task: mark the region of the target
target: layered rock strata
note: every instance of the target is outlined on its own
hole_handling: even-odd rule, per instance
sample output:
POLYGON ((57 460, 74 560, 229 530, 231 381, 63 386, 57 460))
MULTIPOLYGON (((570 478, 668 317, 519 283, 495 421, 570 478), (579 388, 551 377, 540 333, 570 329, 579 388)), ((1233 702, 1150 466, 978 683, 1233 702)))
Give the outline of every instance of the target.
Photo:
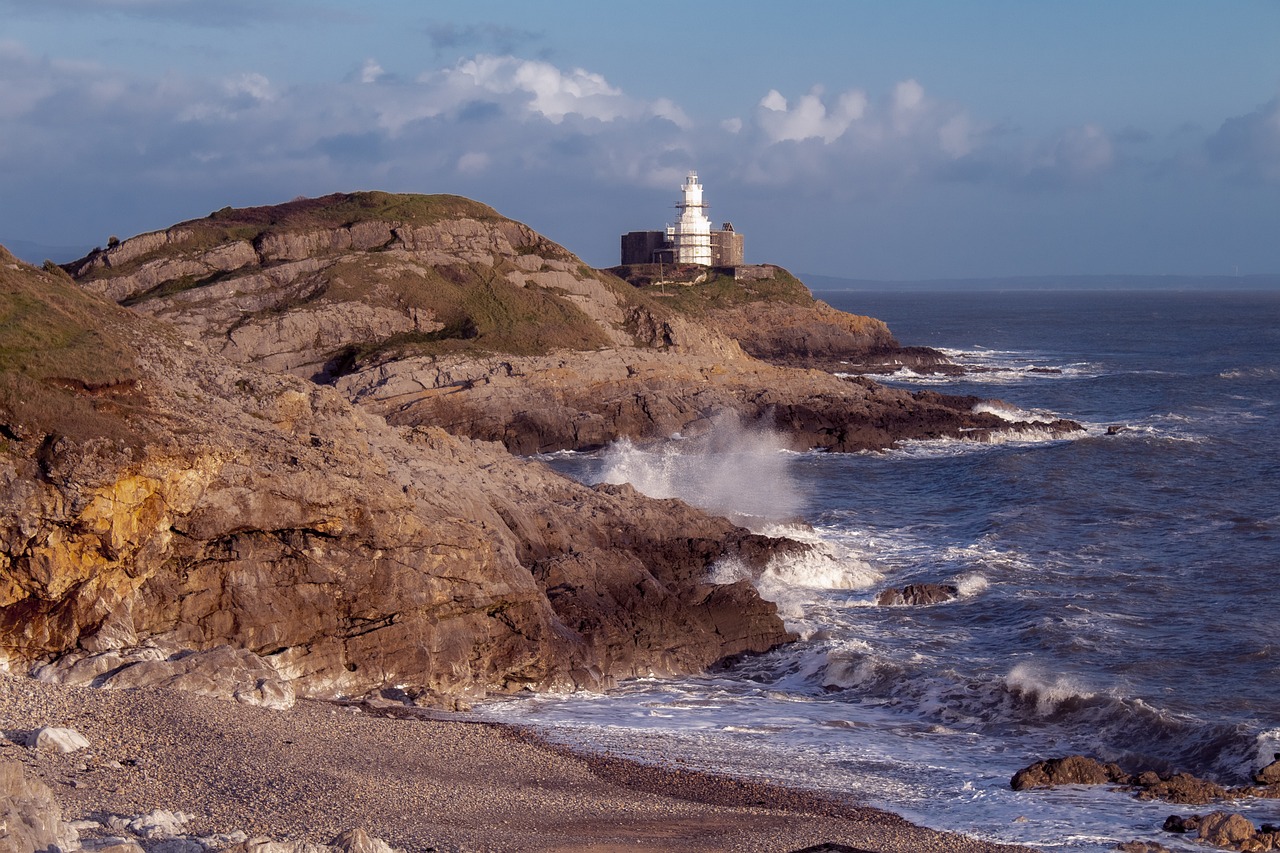
MULTIPOLYGON (((879 363, 939 364, 936 352, 902 350, 882 322, 839 312, 817 301, 782 269, 771 280, 740 284, 717 280, 667 297, 588 268, 560 246, 476 203, 454 198, 363 193, 218 214, 131 239, 68 267, 83 287, 165 320, 229 358, 334 384, 346 396, 403 425, 440 425, 455 434, 500 442, 517 453, 592 448, 620 438, 646 439, 701 432, 724 412, 788 435, 793 448, 845 451, 886 448, 903 439, 982 438, 1020 427, 972 409, 977 400, 889 389, 866 381, 847 381, 824 371, 785 369, 778 364, 870 369, 879 363)), ((1066 421, 1033 427, 1041 433, 1066 433, 1079 427, 1066 421)))
POLYGON ((714 585, 707 580, 713 563, 730 555, 760 569, 774 552, 801 546, 758 536, 674 501, 651 501, 624 487, 586 488, 492 445, 454 437, 437 428, 397 429, 351 405, 333 390, 291 376, 241 368, 156 324, 86 294, 56 275, 0 258, 0 293, 9 319, 0 353, 23 352, 0 367, 0 662, 12 671, 61 658, 67 681, 153 684, 180 677, 205 685, 228 663, 212 651, 225 646, 257 656, 239 663, 250 683, 232 687, 231 695, 279 697, 268 676, 272 670, 299 695, 329 697, 396 687, 423 696, 603 685, 618 677, 697 670, 727 656, 766 649, 790 638, 771 606, 746 583, 714 585), (182 661, 194 650, 213 662, 203 674, 182 661), (131 677, 120 661, 142 667, 131 677), (40 322, 59 326, 31 334, 40 322))

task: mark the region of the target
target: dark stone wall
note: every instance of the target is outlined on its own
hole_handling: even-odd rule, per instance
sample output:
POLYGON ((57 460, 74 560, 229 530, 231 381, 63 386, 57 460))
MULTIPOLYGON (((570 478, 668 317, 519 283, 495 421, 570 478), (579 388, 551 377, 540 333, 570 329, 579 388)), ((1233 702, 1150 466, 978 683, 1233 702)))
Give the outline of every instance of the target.
POLYGON ((719 267, 736 267, 744 264, 744 239, 742 234, 731 230, 720 230, 711 232, 712 266, 719 267))
POLYGON ((655 254, 666 247, 666 236, 665 231, 634 231, 621 236, 621 264, 625 265, 650 263, 656 261, 655 254))

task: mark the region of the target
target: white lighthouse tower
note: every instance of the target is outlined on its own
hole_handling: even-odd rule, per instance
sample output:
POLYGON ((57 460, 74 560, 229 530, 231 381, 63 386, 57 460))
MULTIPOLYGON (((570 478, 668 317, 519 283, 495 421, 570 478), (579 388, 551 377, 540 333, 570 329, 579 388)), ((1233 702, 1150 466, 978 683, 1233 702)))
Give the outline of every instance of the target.
POLYGON ((683 200, 675 206, 680 210, 680 217, 676 223, 667 227, 667 238, 672 248, 675 262, 711 266, 712 258, 710 221, 705 214, 706 205, 703 201, 703 189, 695 172, 690 172, 683 186, 683 200))

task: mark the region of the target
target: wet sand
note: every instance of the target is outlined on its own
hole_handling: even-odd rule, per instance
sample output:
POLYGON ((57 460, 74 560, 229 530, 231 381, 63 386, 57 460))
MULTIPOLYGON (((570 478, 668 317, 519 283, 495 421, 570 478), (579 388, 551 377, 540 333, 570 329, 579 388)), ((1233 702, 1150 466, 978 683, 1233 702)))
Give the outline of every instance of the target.
POLYGON ((159 808, 183 812, 193 817, 186 831, 195 836, 244 830, 251 836, 328 842, 341 832, 357 827, 408 851, 792 851, 825 844, 871 851, 983 853, 1029 849, 996 845, 916 827, 895 815, 820 795, 682 770, 652 767, 606 756, 580 755, 542 743, 530 732, 493 724, 429 718, 405 709, 383 710, 302 700, 290 711, 273 711, 181 693, 149 690, 107 691, 48 686, 23 678, 0 675, 0 759, 17 760, 52 788, 68 820, 115 815, 133 816, 159 808), (70 726, 89 738, 91 748, 66 755, 39 753, 19 745, 27 731, 43 725, 70 726))

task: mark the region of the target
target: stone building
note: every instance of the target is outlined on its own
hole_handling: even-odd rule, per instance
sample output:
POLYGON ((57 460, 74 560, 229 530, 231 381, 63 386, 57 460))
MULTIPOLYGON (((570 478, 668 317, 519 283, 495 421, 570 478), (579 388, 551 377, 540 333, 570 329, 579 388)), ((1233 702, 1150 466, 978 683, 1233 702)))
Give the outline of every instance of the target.
POLYGON ((710 221, 705 214, 707 206, 703 200, 703 189, 695 172, 690 172, 682 186, 682 201, 675 206, 681 212, 676 222, 666 227, 665 231, 640 231, 625 233, 621 238, 621 264, 626 265, 657 263, 673 263, 720 267, 735 267, 744 263, 744 237, 734 230, 731 223, 725 222, 720 230, 712 230, 710 221))

